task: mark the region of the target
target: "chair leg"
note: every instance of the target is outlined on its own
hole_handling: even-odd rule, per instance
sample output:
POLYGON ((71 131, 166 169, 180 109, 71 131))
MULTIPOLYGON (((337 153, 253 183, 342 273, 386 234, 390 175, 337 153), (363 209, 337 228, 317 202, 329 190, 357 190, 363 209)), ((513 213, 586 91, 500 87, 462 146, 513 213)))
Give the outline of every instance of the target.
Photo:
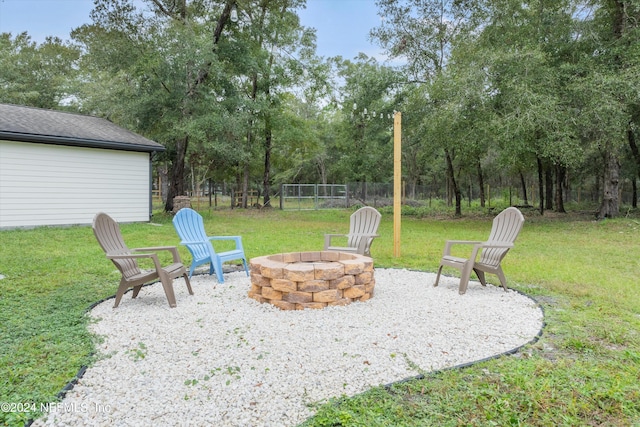
POLYGON ((249 272, 246 258, 242 258, 243 263, 244 267, 247 277, 249 276, 249 272))
POLYGON ((224 283, 224 279, 222 265, 221 261, 218 258, 215 262, 215 270, 217 278, 219 283, 224 283))
POLYGON ((474 268, 473 270, 476 274, 479 280, 483 286, 487 286, 486 285, 485 273, 482 271, 478 269, 474 268))
POLYGON ((461 275, 459 287, 459 294, 461 295, 465 294, 467 289, 473 264, 469 261, 463 266, 463 267, 461 271, 461 275))
POLYGON ((177 306, 176 301, 175 294, 173 288, 172 280, 168 276, 165 272, 160 275, 161 282, 170 307, 173 308, 177 306))
POLYGON ((434 284, 433 287, 437 287, 439 282, 439 280, 443 266, 442 263, 439 267, 437 274, 437 276, 434 284))
POLYGON ((128 288, 128 285, 122 281, 121 281, 119 286, 116 292, 114 305, 113 308, 117 308, 124 294, 128 288))
POLYGON ((191 286, 189 278, 187 273, 185 272, 183 275, 188 291, 190 295, 194 295, 194 293, 191 286))
POLYGON ((143 286, 144 285, 138 285, 133 287, 132 299, 137 297, 139 293, 143 286))
POLYGON ((498 271, 497 269, 496 274, 497 275, 504 290, 507 291, 508 289, 506 285, 506 278, 503 272, 501 267, 498 267, 498 271))

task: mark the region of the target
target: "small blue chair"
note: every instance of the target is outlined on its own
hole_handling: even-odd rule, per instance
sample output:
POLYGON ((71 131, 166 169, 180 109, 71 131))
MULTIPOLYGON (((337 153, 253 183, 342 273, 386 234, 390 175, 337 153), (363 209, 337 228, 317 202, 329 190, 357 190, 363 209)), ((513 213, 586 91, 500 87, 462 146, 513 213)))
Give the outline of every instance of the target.
POLYGON ((186 246, 192 255, 192 262, 189 272, 189 277, 191 277, 196 267, 200 265, 210 263, 210 276, 215 271, 219 283, 224 283, 222 263, 226 261, 242 259, 246 274, 249 275, 246 257, 242 245, 241 236, 207 236, 204 227, 202 216, 195 211, 189 208, 183 208, 178 211, 173 220, 174 226, 181 240, 180 244, 186 246), (228 251, 217 253, 216 252, 211 242, 213 240, 235 240, 235 249, 228 251))

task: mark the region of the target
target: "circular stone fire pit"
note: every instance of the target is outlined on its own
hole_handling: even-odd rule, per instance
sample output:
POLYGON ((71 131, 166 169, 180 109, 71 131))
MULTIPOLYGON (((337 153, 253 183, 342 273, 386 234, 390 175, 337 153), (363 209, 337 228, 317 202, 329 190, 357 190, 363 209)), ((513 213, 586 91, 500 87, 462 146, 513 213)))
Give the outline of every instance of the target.
POLYGON ((300 310, 310 308, 317 309, 335 305, 346 305, 354 301, 366 301, 373 296, 375 282, 373 260, 369 257, 349 253, 328 251, 318 252, 293 252, 254 258, 250 260, 251 278, 251 289, 248 296, 262 303, 270 303, 284 310, 300 310))

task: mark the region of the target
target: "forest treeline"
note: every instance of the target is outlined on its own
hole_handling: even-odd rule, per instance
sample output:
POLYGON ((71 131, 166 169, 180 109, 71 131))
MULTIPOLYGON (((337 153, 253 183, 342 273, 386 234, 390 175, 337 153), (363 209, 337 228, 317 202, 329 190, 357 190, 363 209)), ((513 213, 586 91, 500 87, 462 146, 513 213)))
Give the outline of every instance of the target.
POLYGON ((626 182, 632 187, 634 208, 640 157, 637 143, 640 120, 640 0, 375 0, 381 23, 369 35, 387 54, 384 60, 360 54, 356 58, 318 57, 315 48, 315 29, 301 26, 298 13, 306 4, 302 0, 97 0, 88 23, 73 30, 66 41, 52 37, 38 44, 27 34, 0 34, 0 102, 71 111, 103 117, 165 145, 166 151, 153 161, 167 170, 169 187, 165 210, 172 210, 173 197, 195 191, 207 182, 232 182, 243 195, 258 188, 266 206, 281 183, 390 182, 393 178, 393 112, 402 111, 402 173, 408 185, 439 186, 460 215, 464 188, 474 184, 483 205, 485 181, 519 182, 523 191, 535 184, 540 213, 547 209, 564 212, 564 190, 575 185, 599 193, 598 218, 618 216, 621 186, 626 182))

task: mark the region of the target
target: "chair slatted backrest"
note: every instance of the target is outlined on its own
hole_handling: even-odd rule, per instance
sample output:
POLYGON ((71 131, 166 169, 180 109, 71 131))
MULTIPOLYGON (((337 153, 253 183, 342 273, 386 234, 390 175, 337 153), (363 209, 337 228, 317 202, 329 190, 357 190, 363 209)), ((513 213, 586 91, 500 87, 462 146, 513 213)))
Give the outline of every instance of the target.
MULTIPOLYGON (((124 241, 118 223, 105 213, 98 213, 94 218, 92 229, 96 238, 102 248, 107 255, 119 255, 131 253, 124 241)), ((123 259, 113 259, 111 260, 126 279, 142 272, 139 266, 135 259, 129 258, 123 259)))
POLYGON ((350 228, 348 242, 348 247, 364 247, 370 239, 372 239, 371 235, 376 234, 381 218, 381 214, 376 209, 369 207, 363 207, 352 214, 350 218, 350 228))
MULTIPOLYGON (((493 243, 497 242, 510 243, 514 243, 524 223, 524 218, 521 212, 516 207, 509 207, 503 211, 494 218, 491 232, 487 242, 493 243)), ((479 262, 485 264, 495 266, 499 265, 501 261, 507 253, 510 248, 488 248, 483 251, 481 256, 479 262)))
POLYGON ((190 242, 187 246, 194 258, 199 259, 215 254, 214 249, 206 233, 202 216, 195 211, 189 208, 184 208, 179 210, 173 220, 176 231, 183 242, 190 242))

